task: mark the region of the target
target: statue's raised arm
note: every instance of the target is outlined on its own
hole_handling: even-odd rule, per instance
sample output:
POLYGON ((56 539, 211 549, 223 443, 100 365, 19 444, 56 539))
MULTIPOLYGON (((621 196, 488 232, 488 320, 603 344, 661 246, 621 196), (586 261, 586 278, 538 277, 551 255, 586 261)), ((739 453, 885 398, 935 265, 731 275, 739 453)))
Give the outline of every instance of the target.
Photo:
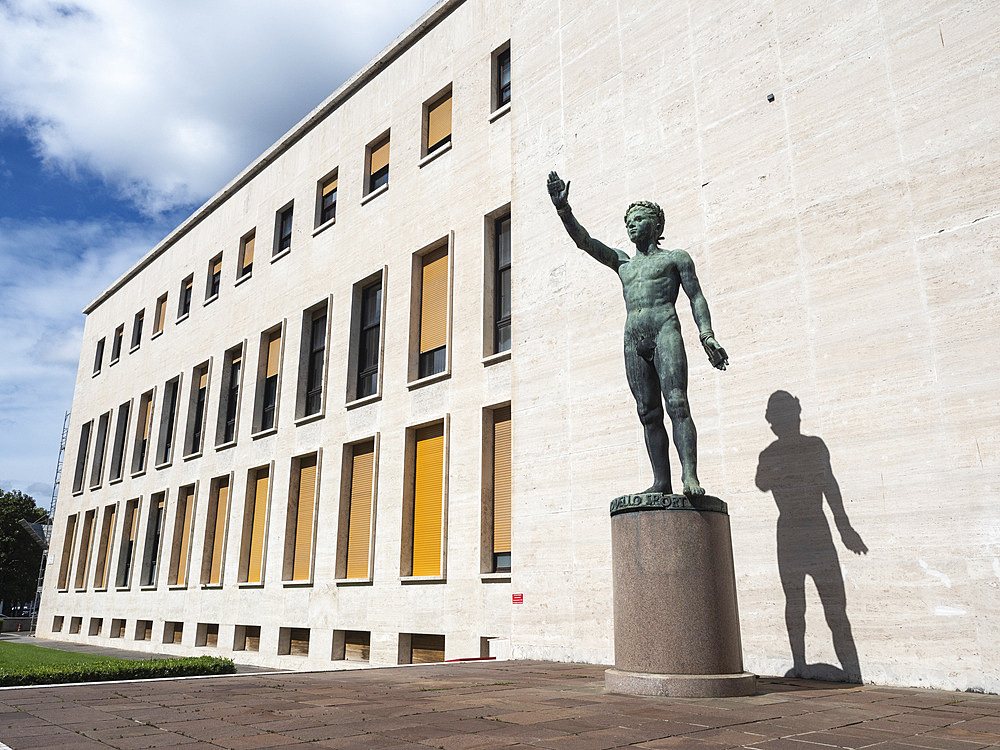
POLYGON ((618 267, 629 259, 626 254, 592 238, 589 234, 576 219, 568 202, 569 181, 564 182, 555 171, 550 171, 547 184, 550 197, 559 215, 568 234, 577 246, 602 263, 617 271, 618 267))

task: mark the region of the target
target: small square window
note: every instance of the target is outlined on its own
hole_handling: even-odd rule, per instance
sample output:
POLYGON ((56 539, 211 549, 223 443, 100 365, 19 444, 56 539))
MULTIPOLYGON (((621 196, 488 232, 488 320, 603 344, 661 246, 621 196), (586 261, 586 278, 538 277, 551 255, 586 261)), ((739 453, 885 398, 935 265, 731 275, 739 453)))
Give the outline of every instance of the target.
POLYGON ((293 213, 293 207, 290 203, 288 206, 278 211, 276 215, 275 236, 273 255, 276 256, 286 251, 290 251, 292 239, 293 213))
POLYGON ((363 194, 367 195, 388 184, 389 176, 390 135, 387 131, 384 135, 369 144, 366 155, 366 182, 363 194))
POLYGON ((315 224, 318 227, 335 220, 336 215, 338 188, 338 171, 334 169, 332 173, 319 182, 317 194, 317 212, 315 224))

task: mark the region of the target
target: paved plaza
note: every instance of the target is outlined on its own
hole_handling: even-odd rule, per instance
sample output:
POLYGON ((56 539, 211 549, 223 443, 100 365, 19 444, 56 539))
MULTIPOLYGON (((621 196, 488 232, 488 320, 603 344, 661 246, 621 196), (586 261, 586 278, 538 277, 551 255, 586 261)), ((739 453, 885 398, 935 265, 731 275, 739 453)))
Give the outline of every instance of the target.
POLYGON ((245 674, 233 676, 0 690, 0 742, 16 750, 32 748, 228 748, 239 750, 266 748, 411 749, 543 748, 560 749, 741 747, 780 750, 818 750, 822 747, 899 749, 1000 747, 1000 696, 913 689, 842 685, 784 678, 761 679, 757 696, 725 699, 675 699, 610 695, 603 691, 603 667, 577 664, 486 661, 330 672, 245 674))

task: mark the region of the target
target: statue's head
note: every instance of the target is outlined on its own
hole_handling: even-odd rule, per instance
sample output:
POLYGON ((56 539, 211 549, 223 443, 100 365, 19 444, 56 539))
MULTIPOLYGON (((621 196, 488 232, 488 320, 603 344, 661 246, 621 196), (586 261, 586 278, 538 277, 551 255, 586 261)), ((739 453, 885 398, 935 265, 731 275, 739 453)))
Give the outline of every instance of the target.
POLYGON ((662 235, 665 224, 665 216, 663 210, 658 204, 647 201, 636 201, 631 204, 626 211, 624 218, 626 224, 632 212, 641 212, 647 216, 652 220, 654 229, 653 235, 657 243, 663 239, 662 235))
POLYGON ((771 426, 773 432, 780 437, 787 435, 798 434, 801 414, 801 406, 798 398, 783 390, 778 390, 771 394, 768 400, 765 415, 765 419, 771 426))

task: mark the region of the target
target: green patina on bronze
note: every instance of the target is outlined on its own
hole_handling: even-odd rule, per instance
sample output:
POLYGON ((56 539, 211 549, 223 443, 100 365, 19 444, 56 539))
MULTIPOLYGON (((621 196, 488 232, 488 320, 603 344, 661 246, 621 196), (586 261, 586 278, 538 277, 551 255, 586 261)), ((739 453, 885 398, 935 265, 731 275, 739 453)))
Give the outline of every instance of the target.
POLYGON ((669 443, 664 423, 664 403, 671 422, 674 441, 680 458, 684 496, 704 496, 697 474, 697 437, 687 400, 687 360, 675 306, 681 287, 689 298, 701 342, 712 365, 721 370, 726 370, 729 358, 712 331, 710 313, 690 256, 683 250, 666 250, 658 246, 665 223, 664 213, 657 204, 643 201, 631 204, 624 215, 627 232, 637 251, 632 257, 591 237, 575 218, 568 202, 569 183, 563 181, 553 170, 548 177, 548 192, 567 232, 578 247, 615 271, 621 281, 627 314, 624 332, 625 369, 630 388, 635 399, 654 478, 646 493, 672 493, 668 451, 669 443))

